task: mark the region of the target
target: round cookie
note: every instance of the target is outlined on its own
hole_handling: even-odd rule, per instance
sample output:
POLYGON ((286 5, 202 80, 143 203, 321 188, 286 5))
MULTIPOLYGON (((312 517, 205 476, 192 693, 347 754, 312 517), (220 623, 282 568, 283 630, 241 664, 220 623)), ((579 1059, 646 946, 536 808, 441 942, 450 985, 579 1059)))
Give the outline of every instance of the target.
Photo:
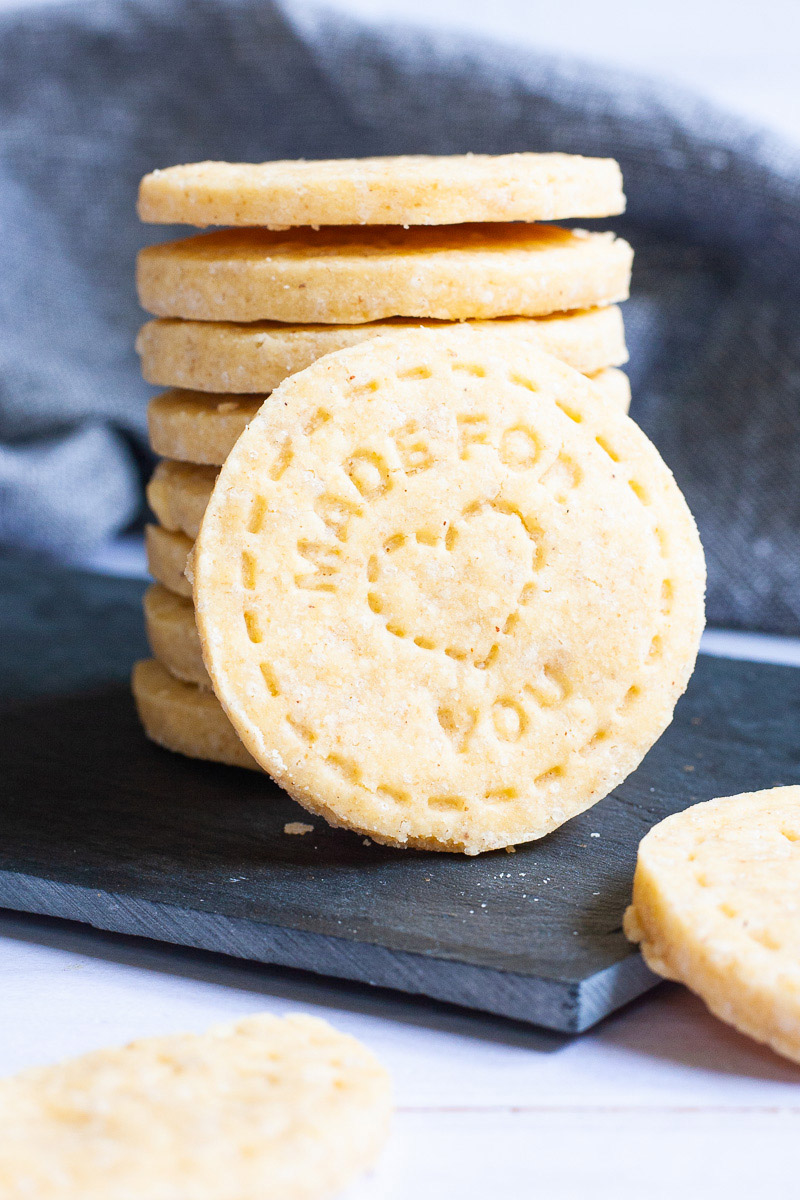
POLYGON ((196 538, 202 518, 217 477, 218 471, 213 467, 165 459, 158 463, 146 489, 148 503, 164 529, 183 533, 192 539, 196 538))
POLYGON ((149 573, 162 585, 179 596, 192 598, 192 587, 186 576, 187 563, 193 546, 193 541, 183 533, 167 530, 158 525, 148 524, 145 529, 145 547, 149 573))
POLYGON ((151 446, 156 453, 175 460, 208 465, 221 465, 232 447, 266 398, 264 395, 210 395, 200 392, 177 389, 162 394, 151 400, 148 409, 148 429, 151 446))
MULTIPOLYGON (((268 397, 244 395, 219 396, 184 390, 174 390, 153 398, 147 410, 151 446, 156 452, 170 459, 199 464, 219 466, 223 464, 238 438, 268 397)), ((627 412, 630 402, 630 386, 627 374, 616 368, 606 368, 589 377, 596 388, 623 412, 627 412)))
MULTIPOLYGON (((383 333, 399 332, 419 323, 400 319, 349 326, 288 326, 262 321, 248 325, 223 322, 158 319, 143 325, 136 343, 145 380, 156 385, 225 393, 269 393, 290 375, 310 365, 324 354, 335 351, 383 333)), ((519 336, 530 336, 541 348, 587 374, 628 361, 620 308, 611 306, 537 318, 506 318, 501 324, 519 336)))
POLYGON ((147 1038, 119 1048, 97 1050, 53 1066, 35 1068, 0 1082, 0 1193, 8 1200, 128 1200, 132 1197, 195 1200, 326 1200, 375 1163, 388 1133, 391 1106, 389 1076, 367 1048, 319 1019, 297 1014, 281 1019, 263 1012, 204 1032, 147 1038))
POLYGON ((561 311, 605 305, 627 298, 633 250, 610 233, 588 233, 544 225, 499 224, 428 228, 332 228, 275 233, 262 229, 226 230, 147 247, 138 254, 137 285, 142 306, 156 316, 234 322, 265 320, 293 323, 358 324, 398 316, 433 318, 452 321, 516 316, 534 317, 561 311))
POLYGON ((588 376, 596 390, 600 392, 605 399, 623 413, 627 414, 629 410, 631 399, 630 381, 626 373, 616 368, 610 367, 588 376))
POLYGON ((145 593, 143 601, 146 629, 149 643, 154 656, 172 675, 183 681, 199 685, 208 689, 211 685, 202 658, 202 654, 191 601, 172 592, 160 584, 154 584, 145 593))
POLYGON ((132 690, 140 721, 148 738, 165 749, 191 757, 254 770, 261 769, 243 746, 212 690, 175 678, 160 661, 149 659, 136 662, 132 675, 132 690))
POLYGON ((700 996, 716 1017, 800 1063, 800 785, 732 796, 698 804, 657 824, 640 843, 631 906, 625 914, 624 928, 628 938, 639 943, 646 962, 657 974, 680 981, 700 996))
MULTIPOLYGON (((163 529, 184 534, 193 540, 197 537, 202 519, 218 475, 217 467, 167 459, 158 463, 146 489, 148 502, 163 529)), ((591 378, 592 385, 610 402, 626 413, 631 396, 628 377, 623 372, 613 368, 607 368, 591 378)), ((217 439, 212 439, 213 427, 209 420, 204 427, 209 439, 202 449, 204 458, 213 456, 221 466, 236 443, 224 440, 223 429, 217 439)), ((260 406, 256 403, 252 413, 253 417, 260 406)))
POLYGON ((694 522, 670 473, 639 428, 610 404, 601 404, 587 379, 520 339, 467 328, 388 335, 326 357, 281 385, 243 433, 222 469, 194 548, 194 596, 203 654, 215 691, 252 756, 301 804, 329 820, 390 844, 475 853, 540 837, 601 798, 632 771, 668 723, 693 667, 703 623, 704 561, 694 522))
POLYGON ((280 230, 294 226, 348 225, 445 225, 464 222, 535 221, 609 216, 623 212, 625 205, 620 168, 614 160, 555 153, 517 153, 504 155, 409 156, 313 161, 298 160, 251 163, 204 162, 170 167, 147 174, 140 184, 138 211, 141 220, 152 223, 267 227, 280 230))

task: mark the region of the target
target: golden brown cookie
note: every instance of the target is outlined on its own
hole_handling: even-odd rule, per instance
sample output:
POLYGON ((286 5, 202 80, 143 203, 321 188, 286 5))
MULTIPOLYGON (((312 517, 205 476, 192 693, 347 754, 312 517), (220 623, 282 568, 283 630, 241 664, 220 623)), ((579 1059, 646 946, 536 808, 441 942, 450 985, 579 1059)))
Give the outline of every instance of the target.
POLYGON ((388 1075, 367 1048, 318 1019, 297 1014, 282 1019, 258 1013, 201 1034, 178 1034, 144 1039, 120 1048, 98 1050, 53 1066, 35 1068, 0 1082, 0 1194, 7 1200, 233 1200, 327 1200, 374 1163, 387 1137, 391 1105, 388 1075))
POLYGON ((185 574, 188 558, 193 546, 193 540, 180 532, 166 530, 159 525, 147 524, 145 531, 145 544, 149 573, 163 586, 180 596, 192 598, 192 587, 185 574))
MULTIPOLYGON (((217 468, 165 459, 158 464, 147 488, 149 504, 164 529, 181 532, 193 540, 197 535, 203 515, 218 475, 217 468)), ((212 399, 209 403, 210 412, 202 423, 205 440, 197 447, 204 461, 213 460, 222 465, 235 444, 235 439, 228 438, 225 417, 221 420, 219 430, 215 430, 212 415, 215 403, 212 399)), ((602 397, 626 413, 630 400, 630 388, 627 376, 623 372, 613 368, 608 368, 591 377, 591 381, 602 397)), ((261 405, 257 400, 252 403, 251 420, 261 405)), ((246 409, 244 404, 239 411, 243 416, 246 409)))
POLYGON ((632 255, 631 246, 611 234, 577 232, 546 225, 501 224, 427 228, 332 228, 275 233, 262 229, 221 231, 152 246, 140 251, 136 275, 142 307, 157 316, 219 321, 358 324, 398 316, 455 320, 544 315, 554 312, 612 304, 628 295, 632 255))
POLYGON ((540 837, 605 795, 633 769, 666 726, 694 665, 703 619, 704 560, 694 523, 671 474, 640 429, 611 404, 600 404, 587 379, 520 339, 462 327, 388 335, 326 357, 281 385, 248 426, 223 467, 194 548, 195 607, 205 661, 216 693, 252 756, 302 805, 330 820, 391 844, 474 853, 540 837))
MULTIPOLYGON (((153 399, 147 411, 151 445, 156 452, 170 459, 199 464, 222 465, 236 441, 268 396, 234 395, 223 396, 183 390, 172 390, 153 399)), ((607 399, 626 412, 630 403, 630 385, 625 373, 615 368, 607 368, 590 376, 593 383, 607 399)))
POLYGON ((297 160, 250 163, 204 162, 171 167, 146 175, 140 185, 138 212, 142 221, 172 224, 254 226, 283 229, 293 226, 350 225, 442 225, 476 221, 537 221, 610 216, 623 212, 625 206, 620 169, 614 160, 553 153, 519 153, 503 155, 410 156, 316 161, 297 160))
POLYGON ((192 601, 178 595, 159 584, 153 584, 145 594, 143 602, 148 640, 154 656, 175 677, 185 682, 196 684, 209 689, 211 685, 203 662, 192 601))
MULTIPOLYGON (((382 333, 399 332, 420 323, 401 319, 346 326, 289 326, 260 321, 249 325, 226 322, 161 319, 146 323, 136 338, 145 380, 156 385, 223 393, 269 393, 290 375, 310 365, 325 353, 336 351, 382 333)), ((586 374, 608 367, 621 365, 628 359, 620 308, 613 306, 553 315, 545 318, 508 318, 500 322, 503 328, 532 339, 542 348, 586 374)))
POLYGON ((148 738, 166 749, 186 756, 254 770, 261 769, 243 745, 212 691, 177 678, 160 662, 153 658, 136 662, 132 676, 132 689, 140 721, 148 738))
POLYGON ((657 824, 640 843, 632 904, 626 913, 624 927, 629 939, 640 943, 644 959, 655 973, 682 982, 699 995, 717 1017, 782 1054, 800 1063, 800 787, 792 785, 700 803, 657 824))
POLYGON ((166 459, 158 463, 146 489, 148 502, 163 529, 183 533, 193 540, 197 535, 204 512, 218 473, 215 467, 175 461, 166 459))
POLYGON ((156 453, 175 460, 208 465, 221 465, 234 444, 265 399, 265 395, 210 395, 199 392, 176 389, 155 397, 148 406, 148 424, 151 446, 156 453))
POLYGON ((631 391, 629 379, 626 373, 616 368, 606 368, 588 377, 596 389, 600 391, 604 398, 616 406, 622 412, 627 414, 630 406, 631 398, 631 391))

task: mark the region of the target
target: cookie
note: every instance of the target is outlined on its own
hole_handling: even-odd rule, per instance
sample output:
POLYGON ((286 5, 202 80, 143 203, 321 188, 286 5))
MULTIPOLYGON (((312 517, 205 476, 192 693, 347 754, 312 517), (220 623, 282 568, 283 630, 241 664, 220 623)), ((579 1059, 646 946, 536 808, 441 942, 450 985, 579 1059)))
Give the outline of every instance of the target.
MULTIPOLYGON (((192 539, 196 538, 203 515, 218 475, 217 467, 164 459, 157 466, 147 488, 148 502, 163 528, 180 532, 192 539)), ((589 378, 600 394, 623 412, 627 412, 630 399, 630 388, 627 376, 620 370, 608 368, 589 378)), ((204 462, 210 459, 222 465, 236 442, 224 436, 227 430, 223 424, 216 438, 212 420, 208 420, 203 427, 207 439, 201 448, 204 462)), ((251 420, 260 406, 259 399, 252 402, 251 420)), ((244 405, 241 412, 247 411, 244 405)))
POLYGON ((160 584, 154 584, 146 592, 143 601, 146 628, 149 643, 154 656, 172 675, 181 680, 207 688, 211 686, 202 658, 202 653, 194 617, 194 609, 191 601, 172 592, 160 584))
POLYGON ((160 661, 149 659, 136 662, 132 675, 132 690, 140 721, 148 738, 165 749, 190 757, 253 770, 261 769, 243 745, 212 691, 207 688, 177 679, 160 661))
POLYGON ((639 942, 646 962, 655 973, 682 982, 698 995, 718 1018, 800 1063, 800 785, 732 796, 698 804, 659 823, 645 836, 639 848, 631 907, 625 912, 624 931, 632 941, 639 942))
POLYGON ((173 390, 153 398, 148 408, 148 427, 151 446, 156 453, 175 460, 208 465, 221 465, 234 444, 265 399, 265 395, 208 395, 201 392, 182 390, 173 390))
POLYGON ((475 853, 540 837, 601 798, 631 772, 668 723, 693 667, 703 623, 704 561, 695 525, 671 474, 640 429, 611 404, 598 404, 596 391, 584 377, 521 339, 467 327, 384 336, 326 357, 281 385, 246 429, 223 466, 194 547, 194 599, 204 659, 218 697, 252 756, 302 805, 330 821, 390 844, 475 853))
POLYGON ((623 212, 625 205, 620 168, 614 160, 553 153, 518 153, 503 155, 410 156, 319 161, 274 161, 261 164, 206 162, 171 167, 146 175, 140 184, 138 212, 142 221, 169 224, 252 226, 285 229, 294 226, 349 225, 445 225, 464 222, 533 221, 610 216, 623 212))
POLYGON ((629 244, 609 233, 574 232, 548 225, 499 224, 428 228, 333 228, 275 233, 262 229, 221 231, 148 247, 140 252, 136 274, 142 307, 156 316, 218 321, 358 324, 398 316, 456 320, 539 315, 614 303, 628 295, 632 254, 629 244))
MULTIPOLYGON (((153 398, 147 411, 151 445, 156 452, 167 458, 184 462, 221 466, 244 429, 268 397, 264 395, 208 395, 201 392, 174 390, 153 398)), ((630 385, 625 373, 615 368, 605 368, 590 377, 594 385, 613 403, 626 413, 630 403, 630 385)))
POLYGON ((148 503, 163 528, 170 531, 178 531, 193 539, 197 536, 201 521, 218 473, 216 467, 164 460, 158 463, 146 489, 148 503))
POLYGON ((365 1046, 318 1019, 298 1014, 283 1018, 259 1013, 201 1034, 178 1034, 144 1039, 119 1048, 97 1050, 53 1066, 35 1068, 0 1082, 0 1191, 6 1200, 116 1200, 181 1197, 190 1200, 326 1200, 375 1163, 387 1136, 391 1107, 388 1074, 365 1046))
POLYGON ((192 549, 193 541, 183 533, 167 530, 158 525, 148 524, 145 530, 145 544, 149 573, 160 583, 169 590, 180 596, 191 598, 192 590, 191 585, 185 574, 188 557, 192 549))
POLYGON ((631 391, 629 379, 626 373, 616 368, 611 367, 602 370, 588 377, 596 389, 600 391, 604 397, 622 412, 627 414, 630 406, 631 398, 631 391))
POLYGON ((148 423, 151 446, 159 454, 170 459, 198 464, 220 466, 245 428, 267 397, 263 395, 223 395, 175 389, 155 397, 148 406, 148 423))
MULTIPOLYGON (((287 377, 310 365, 319 357, 379 334, 398 332, 416 323, 402 319, 351 326, 284 326, 266 322, 245 325, 226 322, 208 322, 161 319, 145 323, 138 336, 136 346, 146 381, 156 385, 225 393, 269 393, 287 377)), ((621 312, 615 305, 540 318, 508 318, 501 323, 520 336, 530 336, 542 348, 586 374, 625 363, 627 356, 621 312)))

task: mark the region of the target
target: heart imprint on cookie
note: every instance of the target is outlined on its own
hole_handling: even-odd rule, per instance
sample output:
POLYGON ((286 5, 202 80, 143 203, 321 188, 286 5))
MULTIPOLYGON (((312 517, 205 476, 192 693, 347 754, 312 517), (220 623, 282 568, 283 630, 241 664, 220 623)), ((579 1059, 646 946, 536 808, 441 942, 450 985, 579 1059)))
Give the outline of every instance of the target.
POLYGON ((536 574, 543 562, 541 527, 511 503, 500 498, 472 503, 450 522, 409 533, 399 531, 385 540, 379 552, 371 555, 367 563, 368 603, 371 610, 382 618, 390 635, 410 639, 422 649, 439 650, 457 661, 469 661, 482 670, 493 664, 499 653, 498 635, 511 633, 519 620, 518 609, 533 598, 536 574), (475 592, 480 596, 479 609, 475 605, 475 592))

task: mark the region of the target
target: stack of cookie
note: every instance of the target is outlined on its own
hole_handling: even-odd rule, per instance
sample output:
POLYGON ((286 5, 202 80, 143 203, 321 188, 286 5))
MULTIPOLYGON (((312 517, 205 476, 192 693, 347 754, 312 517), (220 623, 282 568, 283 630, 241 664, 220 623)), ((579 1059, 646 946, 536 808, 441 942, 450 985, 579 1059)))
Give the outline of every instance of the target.
MULTIPOLYGON (((159 170, 143 180, 138 211, 144 221, 234 227, 147 248, 139 257, 138 284, 142 305, 157 318, 144 325, 137 344, 147 382, 173 389, 152 400, 148 416, 152 447, 162 457, 147 492, 158 523, 147 528, 148 561, 156 582, 144 599, 153 659, 137 665, 133 687, 146 732, 158 743, 185 754, 242 766, 256 766, 216 699, 202 658, 186 566, 220 468, 259 407, 282 382, 329 353, 418 326, 446 331, 454 322, 511 335, 548 352, 588 377, 609 403, 627 412, 629 393, 626 376, 617 368, 627 359, 619 302, 628 294, 632 254, 628 244, 609 233, 588 233, 539 222, 615 215, 624 209, 620 172, 614 161, 554 154, 266 163, 262 165, 207 163, 159 170)), ((349 501, 344 497, 328 512, 329 527, 344 529, 349 501)), ((271 470, 276 479, 290 464, 293 451, 289 441, 271 470)))

